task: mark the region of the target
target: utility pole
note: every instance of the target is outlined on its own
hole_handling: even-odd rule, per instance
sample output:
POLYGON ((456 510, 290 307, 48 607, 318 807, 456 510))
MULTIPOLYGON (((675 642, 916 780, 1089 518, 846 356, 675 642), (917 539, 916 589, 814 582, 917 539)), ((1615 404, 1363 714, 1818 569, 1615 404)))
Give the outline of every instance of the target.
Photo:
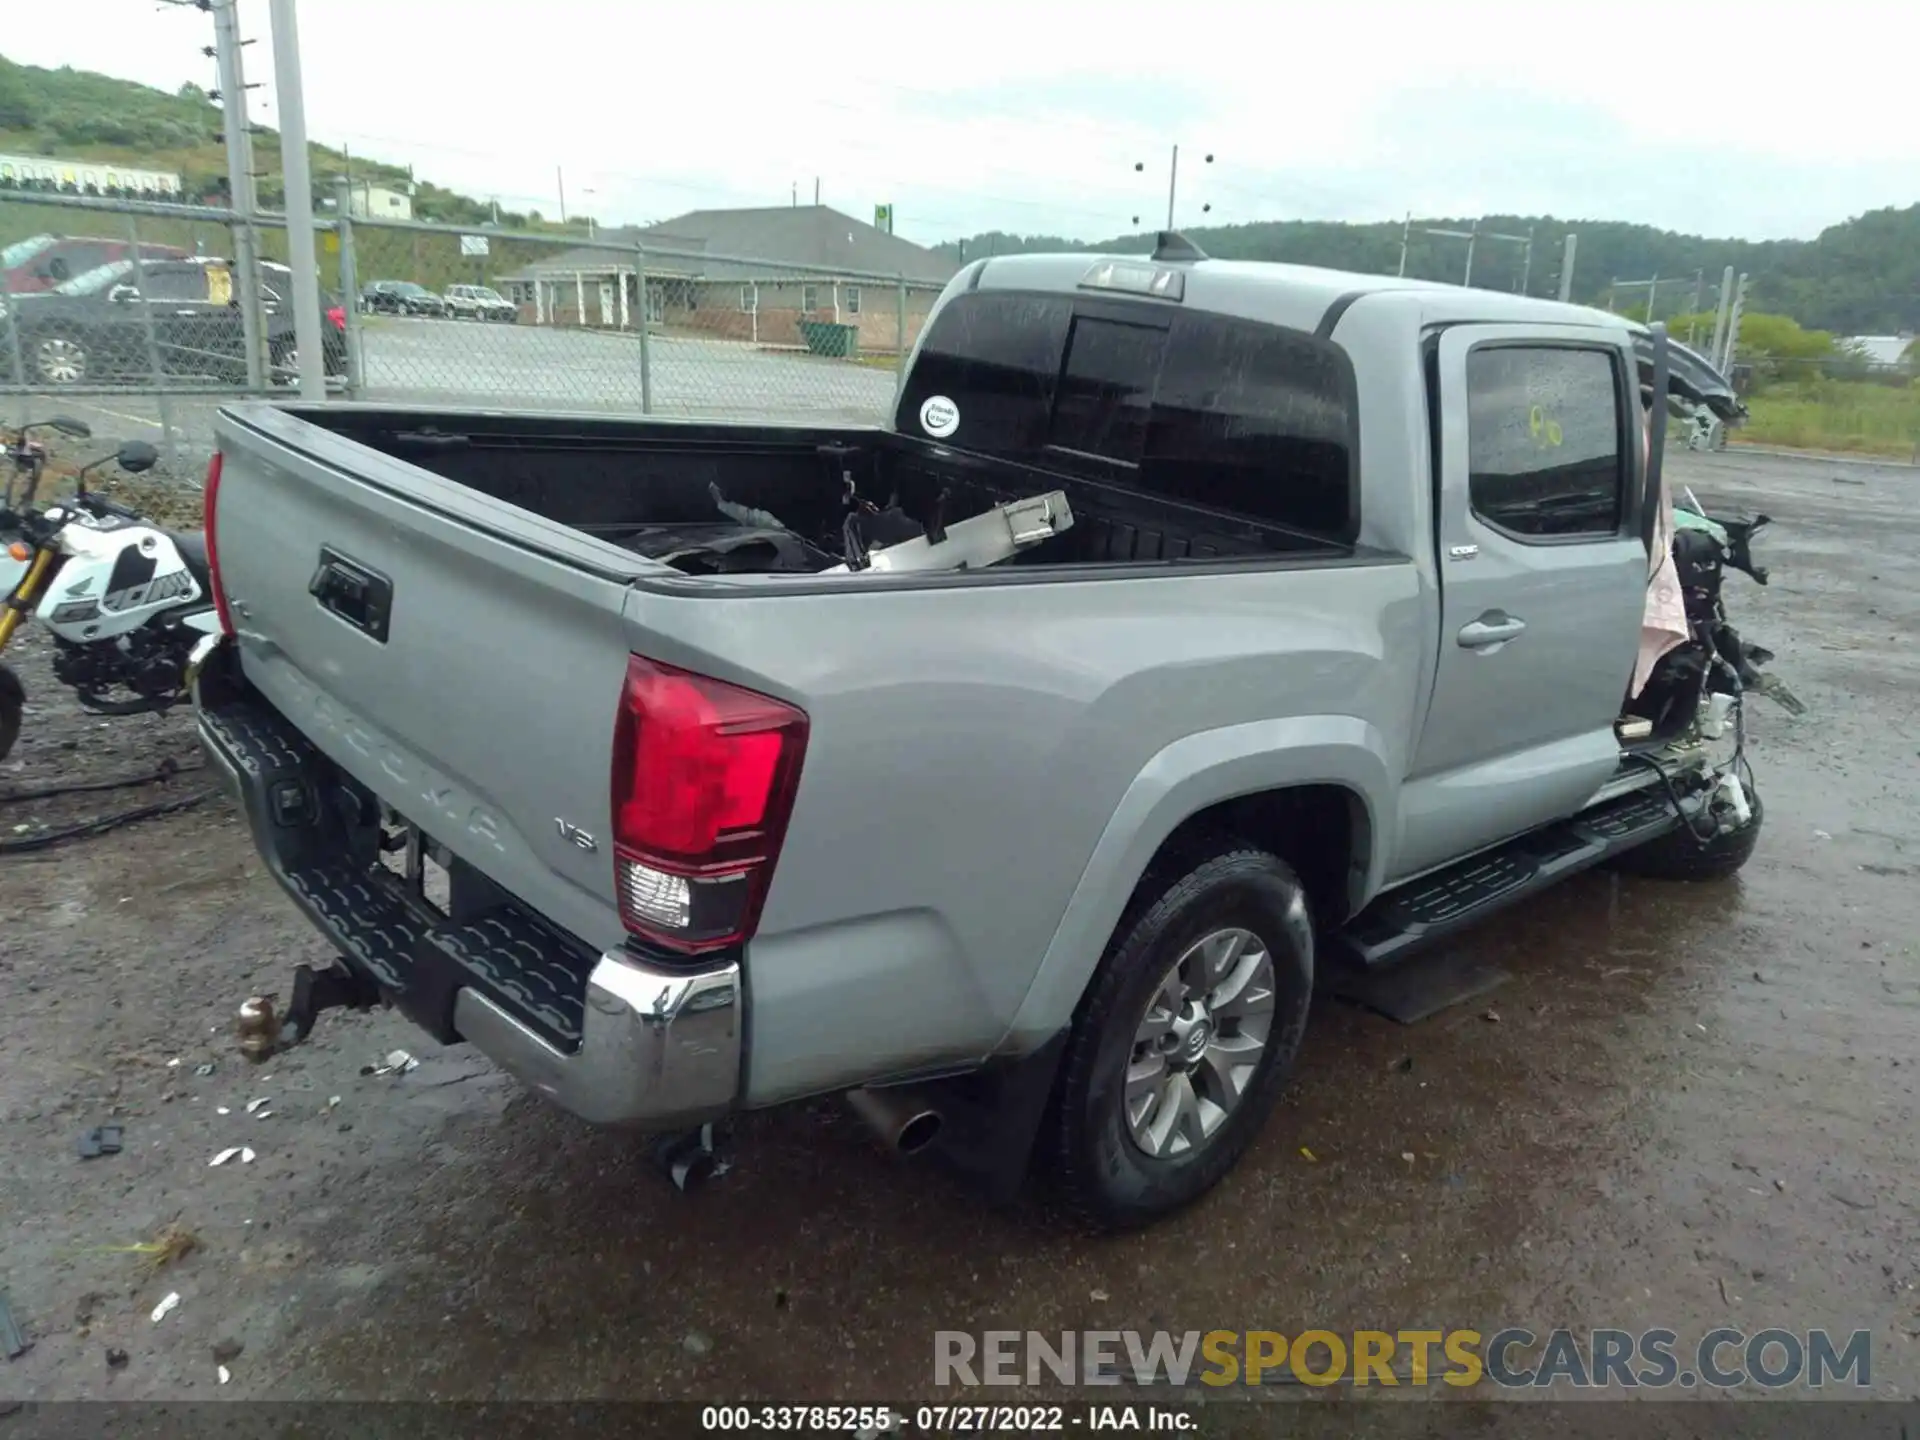
POLYGON ((566 207, 563 168, 556 165, 556 178, 559 201, 559 220, 562 225, 566 225, 566 207))
POLYGON ((1516 293, 1525 294, 1530 277, 1531 259, 1533 238, 1531 230, 1527 234, 1522 235, 1485 232, 1485 238, 1517 244, 1523 247, 1523 267, 1519 286, 1516 293))
POLYGON ((1577 233, 1569 232, 1564 239, 1558 298, 1563 303, 1569 303, 1571 298, 1575 260, 1577 251, 1577 233))
MULTIPOLYGON (((1179 145, 1172 145, 1169 178, 1169 185, 1166 229, 1170 231, 1175 228, 1179 154, 1179 145)), ((1136 162, 1134 167, 1135 173, 1143 173, 1145 169, 1145 162, 1136 162)), ((1209 164, 1213 163, 1214 155, 1210 153, 1204 156, 1204 163, 1209 164)), ((1210 211, 1211 204, 1202 205, 1203 212, 1210 211)), ((1138 225, 1140 217, 1135 215, 1132 222, 1138 225)))
POLYGON ((1724 350, 1719 358, 1718 367, 1731 382, 1734 358, 1736 354, 1741 320, 1748 289, 1749 276, 1743 273, 1739 276, 1729 316, 1724 350))
POLYGON ((1408 259, 1411 222, 1411 213, 1409 210, 1403 223, 1403 227, 1397 275, 1401 277, 1405 276, 1408 259))
POLYGON ((229 179, 229 202, 234 215, 233 249, 246 359, 248 389, 265 389, 265 356, 262 338, 258 233, 255 224, 257 201, 247 93, 236 12, 238 0, 212 0, 216 44, 212 52, 216 60, 229 179))
POLYGON ((311 404, 326 400, 325 374, 314 226, 313 199, 306 130, 295 0, 270 0, 277 108, 281 138, 286 216, 299 382, 302 395, 311 404))
POLYGON ((1733 266, 1727 265, 1723 271, 1716 310, 1716 321, 1708 357, 1718 366, 1723 352, 1733 298, 1735 272, 1733 266))
POLYGON ((1463 231, 1434 228, 1425 228, 1422 233, 1436 237, 1465 239, 1467 243, 1466 259, 1463 286, 1470 286, 1474 254, 1478 233, 1477 219, 1469 230, 1463 231))

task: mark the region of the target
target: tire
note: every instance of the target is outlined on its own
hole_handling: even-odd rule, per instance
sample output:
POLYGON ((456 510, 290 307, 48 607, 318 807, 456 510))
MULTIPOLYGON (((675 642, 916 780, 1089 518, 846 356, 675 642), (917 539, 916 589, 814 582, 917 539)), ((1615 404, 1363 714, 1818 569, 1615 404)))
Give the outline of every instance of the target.
POLYGON ((57 331, 35 338, 31 348, 31 366, 40 380, 52 387, 83 383, 87 377, 89 355, 86 344, 79 336, 63 331, 57 331))
POLYGON ((0 664, 0 761, 6 760, 17 742, 22 726, 25 698, 24 686, 12 670, 0 664))
POLYGON ((1080 1005, 1068 1043, 1041 1153, 1072 1215, 1100 1230, 1132 1229, 1170 1215, 1205 1194, 1233 1167, 1269 1115, 1293 1065, 1308 1014, 1315 968, 1313 930, 1306 892, 1288 865, 1262 850, 1230 844, 1147 879, 1124 915, 1080 1005), (1227 992, 1237 978, 1240 1001, 1259 988, 1264 973, 1271 1002, 1264 1010, 1265 1036, 1249 1073, 1217 1063, 1247 1046, 1263 1015, 1258 1003, 1241 1011, 1227 992), (1184 979, 1203 1008, 1171 1009, 1184 979), (1130 1118, 1128 1092, 1130 1071, 1136 1085, 1130 1118), (1238 1100, 1218 1104, 1238 1084, 1238 1100), (1195 980, 1216 985, 1210 995, 1195 980), (1262 972, 1256 945, 1267 958, 1262 972))
POLYGON ((1715 881, 1731 877, 1744 866, 1756 847, 1765 813, 1757 793, 1749 798, 1753 813, 1745 826, 1717 835, 1703 846, 1687 827, 1677 828, 1612 860, 1609 867, 1624 873, 1652 879, 1685 882, 1715 881))

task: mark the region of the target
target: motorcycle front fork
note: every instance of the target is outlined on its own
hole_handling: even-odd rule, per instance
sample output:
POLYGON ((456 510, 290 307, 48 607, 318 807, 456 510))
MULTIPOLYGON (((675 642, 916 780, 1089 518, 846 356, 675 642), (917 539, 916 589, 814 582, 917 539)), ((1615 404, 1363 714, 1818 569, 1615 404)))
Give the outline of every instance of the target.
POLYGON ((21 623, 36 604, 58 556, 54 550, 43 548, 37 551, 26 574, 0 608, 0 651, 4 651, 21 623))

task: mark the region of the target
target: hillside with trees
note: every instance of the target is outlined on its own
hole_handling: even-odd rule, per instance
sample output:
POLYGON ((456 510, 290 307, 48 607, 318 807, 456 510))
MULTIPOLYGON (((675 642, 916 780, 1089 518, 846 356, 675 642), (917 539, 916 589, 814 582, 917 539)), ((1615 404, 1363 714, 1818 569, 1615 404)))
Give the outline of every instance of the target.
MULTIPOLYGON (((1480 217, 1481 231, 1534 235, 1532 267, 1523 277, 1522 246, 1482 238, 1475 248, 1473 282, 1483 287, 1518 290, 1546 296, 1557 294, 1564 235, 1579 233, 1572 296, 1587 303, 1606 304, 1613 279, 1642 281, 1661 276, 1657 314, 1661 319, 1710 306, 1725 265, 1750 274, 1749 308, 1787 314, 1812 328, 1847 334, 1887 334, 1920 331, 1920 203, 1905 208, 1877 210, 1828 228, 1812 241, 1713 239, 1621 222, 1504 215, 1480 217)), ((1400 264, 1401 222, 1358 224, 1286 221, 1183 229, 1188 237, 1213 257, 1312 264, 1372 273, 1394 273, 1400 264)), ((1152 248, 1152 234, 1123 235, 1092 243, 1059 237, 990 232, 938 247, 957 258, 1063 249, 1138 252, 1152 248)), ((1470 218, 1419 219, 1408 239, 1407 275, 1458 282, 1464 274, 1465 242, 1422 234, 1423 228, 1467 230, 1470 218)), ((1645 310, 1647 286, 1643 285, 1613 293, 1614 308, 1645 310)))

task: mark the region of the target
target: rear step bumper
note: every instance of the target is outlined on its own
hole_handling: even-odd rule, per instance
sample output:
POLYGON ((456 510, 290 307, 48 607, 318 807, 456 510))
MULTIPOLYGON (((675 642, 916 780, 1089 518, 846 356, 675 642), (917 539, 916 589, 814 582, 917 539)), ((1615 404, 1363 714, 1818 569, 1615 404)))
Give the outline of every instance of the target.
MULTIPOLYGON (((384 866, 355 866, 333 805, 341 786, 336 767, 255 691, 212 700, 196 692, 202 745, 246 814, 259 854, 299 909, 333 943, 346 967, 444 1043, 468 1042, 532 1089, 590 1123, 665 1130, 700 1124, 734 1110, 740 1090, 743 990, 739 964, 730 960, 692 972, 656 967, 625 951, 594 952, 509 902, 455 920, 422 903, 384 866)), ((208 688, 236 690, 231 681, 208 688)))

